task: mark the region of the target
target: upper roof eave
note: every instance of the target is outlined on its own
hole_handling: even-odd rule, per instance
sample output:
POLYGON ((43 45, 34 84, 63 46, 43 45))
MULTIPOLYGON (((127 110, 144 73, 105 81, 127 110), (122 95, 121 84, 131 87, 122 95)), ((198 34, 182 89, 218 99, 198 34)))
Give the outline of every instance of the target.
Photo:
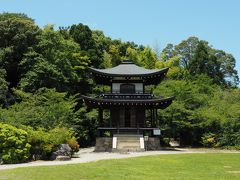
POLYGON ((93 72, 91 73, 99 74, 111 77, 126 77, 130 76, 135 77, 140 77, 138 76, 143 77, 157 75, 167 73, 169 69, 167 66, 167 68, 163 68, 159 70, 154 69, 153 72, 147 73, 141 73, 137 74, 139 73, 132 74, 128 73, 130 74, 118 73, 110 73, 104 72, 100 69, 92 68, 93 67, 88 67, 89 71, 93 72))

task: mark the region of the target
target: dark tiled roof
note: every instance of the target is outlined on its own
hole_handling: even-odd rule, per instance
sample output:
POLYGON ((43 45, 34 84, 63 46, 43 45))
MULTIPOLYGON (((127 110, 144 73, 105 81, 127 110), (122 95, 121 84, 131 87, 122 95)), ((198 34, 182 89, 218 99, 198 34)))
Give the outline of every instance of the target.
POLYGON ((110 76, 145 76, 154 74, 158 74, 164 72, 165 72, 169 69, 168 68, 160 69, 146 69, 142 67, 140 67, 136 65, 130 61, 123 61, 121 64, 115 67, 106 69, 100 69, 90 68, 90 71, 97 73, 98 73, 110 76))

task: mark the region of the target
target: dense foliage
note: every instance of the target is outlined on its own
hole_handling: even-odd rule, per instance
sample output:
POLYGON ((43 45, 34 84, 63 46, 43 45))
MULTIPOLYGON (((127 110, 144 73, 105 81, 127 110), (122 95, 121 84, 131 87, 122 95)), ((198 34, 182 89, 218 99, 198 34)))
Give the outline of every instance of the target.
POLYGON ((71 122, 74 118, 75 114, 74 115, 74 110, 76 103, 72 96, 66 98, 66 93, 61 93, 57 92, 53 89, 40 88, 34 93, 27 93, 20 90, 15 90, 14 94, 16 98, 19 102, 17 102, 13 105, 6 109, 0 109, 0 118, 1 122, 3 122, 19 126, 22 125, 30 126, 36 128, 40 127, 48 129, 51 129, 59 125, 61 125, 65 127, 69 127, 71 122))
POLYGON ((47 159, 51 158, 52 151, 53 152, 54 152, 59 144, 64 144, 68 143, 72 149, 73 152, 76 152, 78 150, 79 146, 74 136, 74 134, 73 130, 61 127, 56 127, 50 130, 49 130, 42 128, 34 129, 30 127, 22 127, 28 134, 28 142, 31 146, 30 151, 30 157, 35 160, 40 159, 47 159))
POLYGON ((169 80, 164 82, 155 89, 155 94, 170 96, 171 94, 176 96, 176 98, 172 105, 164 111, 159 111, 160 126, 163 130, 164 134, 169 137, 180 138, 182 145, 198 145, 202 144, 208 146, 210 144, 214 147, 233 145, 239 146, 239 127, 240 107, 239 103, 240 93, 240 89, 228 89, 224 90, 218 86, 211 83, 212 82, 207 76, 199 76, 197 79, 189 81, 190 80, 169 80), (207 142, 208 140, 213 142, 207 142))
POLYGON ((1 123, 0 124, 0 158, 2 159, 3 163, 14 163, 25 162, 29 157, 30 144, 28 144, 27 133, 26 131, 19 129, 13 126, 1 123))
POLYGON ((56 127, 49 130, 44 128, 39 128, 35 129, 29 126, 22 126, 22 125, 17 128, 11 125, 0 123, 0 159, 5 163, 17 163, 24 162, 30 159, 35 159, 33 160, 42 159, 50 159, 52 152, 54 152, 59 144, 68 144, 72 149, 72 153, 79 151, 79 146, 74 136, 75 134, 73 130, 62 127, 56 127))
MULTIPOLYGON (((157 86, 152 88, 157 96, 176 96, 174 103, 165 110, 159 110, 159 125, 163 132, 163 136, 167 138, 180 138, 182 145, 204 145, 210 147, 234 146, 239 148, 240 144, 240 91, 237 87, 239 80, 235 66, 236 60, 232 55, 222 50, 215 49, 206 41, 201 40, 196 37, 190 37, 176 45, 169 44, 161 51, 130 42, 124 42, 120 40, 115 40, 105 36, 103 32, 98 30, 92 30, 87 26, 80 23, 67 27, 61 27, 57 29, 52 25, 47 25, 43 28, 39 28, 32 19, 23 14, 3 13, 0 17, 0 121, 9 124, 25 129, 34 139, 29 142, 36 142, 30 151, 37 156, 46 156, 57 143, 48 141, 55 128, 66 128, 66 133, 70 128, 79 143, 83 146, 93 145, 95 140, 97 123, 97 111, 85 108, 79 96, 83 94, 96 94, 109 88, 96 86, 92 80, 87 76, 86 69, 89 65, 96 68, 109 68, 117 65, 124 59, 129 59, 141 66, 151 69, 169 67, 167 78, 164 82, 157 86)), ((60 141, 68 141, 77 150, 77 144, 71 138, 60 141)))

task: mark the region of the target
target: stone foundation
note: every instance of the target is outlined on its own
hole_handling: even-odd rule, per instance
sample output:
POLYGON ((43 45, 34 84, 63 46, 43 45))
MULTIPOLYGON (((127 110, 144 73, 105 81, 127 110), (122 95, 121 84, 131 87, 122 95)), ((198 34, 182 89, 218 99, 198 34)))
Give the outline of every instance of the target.
MULTIPOLYGON (((97 137, 96 139, 95 152, 112 152, 112 137, 97 137)), ((148 137, 148 140, 146 141, 144 141, 145 150, 147 151, 156 150, 161 150, 160 142, 160 138, 158 137, 148 137)))
POLYGON ((112 137, 97 137, 96 139, 95 152, 111 152, 112 150, 112 137))
POLYGON ((160 150, 161 149, 160 142, 160 138, 158 137, 148 137, 148 140, 146 141, 144 141, 145 146, 145 150, 147 151, 152 150, 160 150))

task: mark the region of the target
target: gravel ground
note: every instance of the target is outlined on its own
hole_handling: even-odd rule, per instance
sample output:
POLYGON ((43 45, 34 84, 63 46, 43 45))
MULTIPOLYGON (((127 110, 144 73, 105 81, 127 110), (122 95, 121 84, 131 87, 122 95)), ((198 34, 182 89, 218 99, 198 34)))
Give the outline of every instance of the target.
POLYGON ((134 152, 124 153, 116 153, 102 152, 96 153, 98 152, 93 152, 94 148, 85 148, 83 149, 82 149, 78 152, 79 158, 73 158, 69 161, 33 161, 31 162, 18 164, 0 165, 0 170, 11 169, 22 167, 43 166, 60 165, 73 164, 91 162, 108 159, 116 159, 133 157, 146 156, 152 155, 171 154, 177 154, 196 153, 240 153, 240 151, 220 150, 210 149, 206 149, 190 148, 192 149, 184 148, 185 149, 177 148, 173 149, 169 150, 169 149, 157 151, 134 152))

